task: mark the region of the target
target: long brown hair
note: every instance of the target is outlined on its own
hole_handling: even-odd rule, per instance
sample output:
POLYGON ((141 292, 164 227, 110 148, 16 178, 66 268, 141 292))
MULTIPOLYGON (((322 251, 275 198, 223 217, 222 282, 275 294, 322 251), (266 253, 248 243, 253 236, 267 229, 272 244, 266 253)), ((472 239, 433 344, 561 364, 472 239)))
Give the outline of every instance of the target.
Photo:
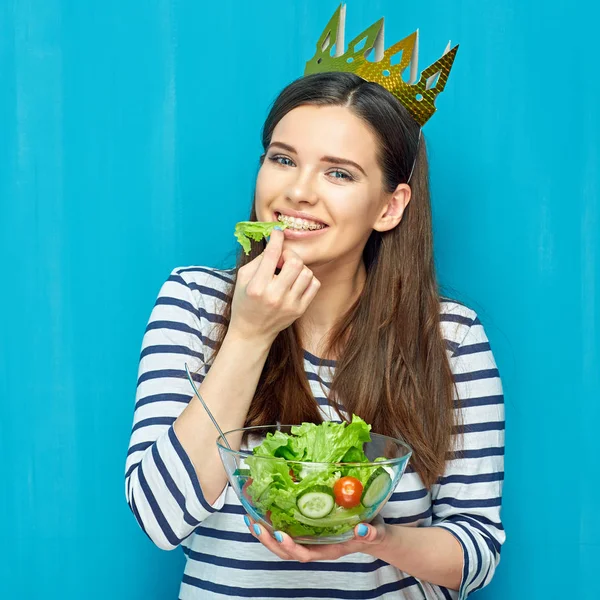
MULTIPOLYGON (((345 106, 368 124, 378 141, 378 160, 382 170, 386 192, 392 193, 399 183, 410 181, 411 199, 398 226, 384 233, 373 231, 363 251, 367 279, 361 295, 330 332, 324 356, 336 356, 335 369, 328 397, 330 403, 344 421, 342 410, 356 414, 372 425, 372 431, 404 439, 413 448, 412 465, 428 489, 442 473, 453 434, 459 425, 454 408, 453 379, 440 326, 440 295, 435 274, 427 155, 424 138, 419 139, 419 126, 395 97, 380 86, 348 73, 320 73, 301 78, 288 85, 274 101, 263 127, 262 142, 265 153, 276 125, 288 112, 301 105, 345 106), (415 153, 417 158, 411 175, 415 153)), ((294 324, 278 334, 271 348, 246 419, 246 426, 280 423, 322 422, 322 417, 305 375, 303 347, 299 328, 294 324)), ((223 342, 231 315, 232 285, 223 315, 225 325, 219 325, 213 359, 223 342)), ((234 277, 238 269, 258 256, 266 247, 263 243, 253 243, 249 256, 239 251, 234 277)), ((254 198, 249 220, 257 220, 254 198)))

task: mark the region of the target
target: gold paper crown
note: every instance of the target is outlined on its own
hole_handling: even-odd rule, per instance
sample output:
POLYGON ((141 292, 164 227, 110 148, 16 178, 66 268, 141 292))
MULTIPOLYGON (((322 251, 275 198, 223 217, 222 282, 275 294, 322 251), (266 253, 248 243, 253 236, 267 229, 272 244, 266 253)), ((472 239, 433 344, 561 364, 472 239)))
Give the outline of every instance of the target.
POLYGON ((436 110, 434 104, 436 96, 443 91, 458 49, 458 45, 450 50, 450 41, 441 58, 423 71, 418 81, 418 30, 392 46, 384 53, 384 18, 379 20, 350 42, 348 51, 344 52, 345 5, 341 3, 324 30, 317 44, 316 54, 306 64, 304 75, 322 72, 348 72, 353 73, 368 81, 377 83, 392 93, 403 104, 420 126, 423 126, 436 110), (410 83, 404 82, 401 75, 410 64, 410 83), (391 65, 392 57, 401 52, 402 56, 399 64, 391 65), (365 56, 375 49, 375 62, 368 62, 365 56), (331 56, 331 49, 335 43, 335 54, 331 56))

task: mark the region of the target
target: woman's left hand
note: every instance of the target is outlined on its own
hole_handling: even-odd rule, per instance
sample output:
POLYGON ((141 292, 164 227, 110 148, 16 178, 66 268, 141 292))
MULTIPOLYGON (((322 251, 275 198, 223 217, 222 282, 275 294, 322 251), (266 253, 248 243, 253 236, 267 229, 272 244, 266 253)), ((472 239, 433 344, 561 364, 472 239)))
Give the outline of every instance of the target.
POLYGON ((322 545, 303 545, 295 543, 290 536, 282 532, 275 532, 275 535, 281 538, 280 542, 268 532, 264 526, 254 522, 250 517, 246 515, 245 519, 249 526, 250 533, 272 552, 284 560, 295 560, 303 563, 322 560, 334 560, 351 553, 360 552, 369 554, 380 544, 384 541, 386 534, 386 525, 380 516, 375 517, 370 524, 362 523, 356 526, 354 530, 354 538, 342 543, 322 545))

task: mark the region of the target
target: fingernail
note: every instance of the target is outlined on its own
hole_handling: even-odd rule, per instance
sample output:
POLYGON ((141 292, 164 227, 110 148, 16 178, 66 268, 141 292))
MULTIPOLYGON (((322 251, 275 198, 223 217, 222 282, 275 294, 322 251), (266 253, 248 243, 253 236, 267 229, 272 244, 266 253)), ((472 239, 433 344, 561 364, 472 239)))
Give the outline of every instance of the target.
POLYGON ((249 527, 251 523, 251 522, 248 516, 246 515, 244 515, 244 520, 246 524, 247 527, 249 527))
POLYGON ((279 543, 283 542, 283 537, 282 535, 278 530, 274 535, 276 539, 279 543))
POLYGON ((282 231, 284 230, 278 225, 277 225, 272 229, 282 231))
POLYGON ((367 525, 363 524, 360 524, 358 527, 358 535, 362 537, 366 536, 368 532, 368 528, 367 525))
POLYGON ((259 525, 255 523, 253 526, 253 529, 256 535, 259 536, 261 535, 261 529, 259 525))

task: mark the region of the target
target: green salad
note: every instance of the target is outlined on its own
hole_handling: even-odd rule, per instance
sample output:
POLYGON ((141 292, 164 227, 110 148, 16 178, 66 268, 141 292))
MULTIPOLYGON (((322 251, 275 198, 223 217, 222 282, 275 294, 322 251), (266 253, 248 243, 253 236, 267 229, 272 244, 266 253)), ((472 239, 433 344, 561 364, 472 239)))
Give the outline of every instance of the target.
POLYGON ((244 250, 246 255, 250 252, 251 246, 250 240, 259 241, 268 236, 270 236, 275 226, 279 226, 282 230, 288 227, 288 225, 282 222, 277 221, 273 222, 257 222, 245 221, 243 222, 238 222, 235 227, 234 234, 244 250))
MULTIPOLYGON (((386 466, 337 465, 324 463, 371 463, 363 451, 363 443, 371 441, 370 431, 371 426, 354 414, 350 423, 324 422, 320 424, 306 423, 291 428, 291 434, 280 432, 268 433, 260 445, 254 448, 253 455, 246 459, 247 469, 239 469, 236 473, 242 485, 242 502, 249 502, 272 523, 273 527, 294 536, 315 535, 334 535, 350 530, 391 492, 393 470, 386 466), (300 461, 313 464, 300 464, 286 461, 300 461)), ((372 462, 387 460, 384 456, 372 462)))

